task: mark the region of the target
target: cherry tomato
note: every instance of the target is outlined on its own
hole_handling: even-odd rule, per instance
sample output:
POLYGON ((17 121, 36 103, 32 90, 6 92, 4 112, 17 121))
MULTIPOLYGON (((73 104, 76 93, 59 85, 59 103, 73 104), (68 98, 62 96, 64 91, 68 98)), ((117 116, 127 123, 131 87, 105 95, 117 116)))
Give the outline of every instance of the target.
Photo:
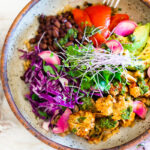
POLYGON ((110 24, 111 12, 111 8, 107 6, 101 5, 95 5, 97 6, 92 6, 85 9, 85 10, 89 16, 93 25, 100 28, 102 33, 100 34, 98 33, 91 37, 91 39, 93 42, 95 46, 97 46, 105 42, 107 37, 108 37, 109 33, 109 29, 108 28, 110 24))
POLYGON ((78 8, 74 9, 73 8, 72 13, 74 17, 75 22, 80 26, 78 27, 81 27, 82 31, 85 27, 86 26, 92 26, 91 20, 90 19, 88 15, 84 10, 80 9, 76 9, 78 8))
POLYGON ((94 46, 96 46, 96 47, 100 45, 101 44, 106 42, 106 39, 109 35, 110 31, 108 29, 104 29, 104 31, 103 29, 101 34, 98 33, 92 36, 92 37, 89 39, 93 41, 94 46))
POLYGON ((92 23, 95 27, 109 27, 110 23, 111 13, 111 8, 107 6, 101 5, 95 5, 97 6, 92 6, 85 9, 85 10, 90 18, 92 23))
POLYGON ((129 20, 129 16, 126 14, 114 14, 116 15, 112 16, 110 25, 109 28, 111 32, 120 22, 125 20, 129 20))

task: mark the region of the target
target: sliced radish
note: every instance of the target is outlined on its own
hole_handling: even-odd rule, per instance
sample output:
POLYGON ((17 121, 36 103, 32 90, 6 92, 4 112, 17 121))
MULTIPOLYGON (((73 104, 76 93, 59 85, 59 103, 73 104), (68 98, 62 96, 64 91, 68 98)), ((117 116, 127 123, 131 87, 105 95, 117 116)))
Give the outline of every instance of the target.
POLYGON ((38 56, 40 56, 43 60, 49 64, 51 64, 56 65, 54 64, 60 65, 60 60, 58 56, 59 55, 57 55, 54 53, 50 51, 44 51, 38 54, 38 56))
POLYGON ((49 131, 49 129, 50 121, 45 122, 47 121, 43 122, 42 127, 44 130, 49 131))
POLYGON ((150 66, 147 71, 147 74, 150 79, 150 66))
POLYGON ((114 30, 114 33, 121 36, 127 36, 133 33, 135 29, 137 26, 137 24, 133 21, 129 20, 125 20, 125 21, 120 22, 116 27, 114 30))
POLYGON ((112 53, 117 54, 121 54, 119 53, 123 52, 123 47, 119 41, 115 40, 108 40, 106 43, 106 44, 110 49, 112 52, 112 53))
POLYGON ((140 101, 134 101, 133 104, 133 110, 140 118, 144 119, 145 118, 147 113, 147 109, 144 103, 140 101))
POLYGON ((68 130, 69 127, 68 122, 69 117, 72 113, 70 109, 68 108, 67 108, 58 121, 56 125, 58 127, 54 127, 52 131, 54 131, 52 132, 56 134, 63 133, 68 130))

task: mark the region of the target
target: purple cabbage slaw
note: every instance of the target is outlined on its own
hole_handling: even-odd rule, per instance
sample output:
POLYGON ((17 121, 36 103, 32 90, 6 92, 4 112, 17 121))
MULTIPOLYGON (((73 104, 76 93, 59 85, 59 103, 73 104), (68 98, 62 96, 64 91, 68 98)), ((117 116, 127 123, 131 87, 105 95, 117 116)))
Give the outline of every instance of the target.
MULTIPOLYGON (((23 50, 18 50, 24 54, 20 57, 21 59, 30 60, 31 64, 27 71, 24 74, 22 78, 27 85, 28 83, 29 87, 30 93, 24 96, 29 100, 30 104, 31 102, 32 109, 35 115, 42 119, 48 119, 44 116, 40 116, 39 110, 46 113, 50 118, 50 122, 59 114, 60 116, 63 112, 63 106, 67 108, 73 109, 76 104, 83 104, 79 100, 87 95, 87 91, 80 91, 81 96, 77 94, 77 91, 74 91, 72 87, 68 86, 63 86, 63 85, 60 79, 64 79, 68 81, 69 85, 76 86, 74 87, 79 87, 80 81, 78 80, 74 80, 70 77, 69 77, 67 73, 62 71, 58 73, 58 69, 55 66, 50 64, 45 64, 52 67, 56 74, 57 75, 50 74, 50 72, 45 72, 43 68, 43 60, 37 55, 42 51, 37 47, 39 46, 35 46, 34 51, 28 52, 27 52, 23 50), (32 97, 33 93, 34 94, 40 99, 36 100, 33 100, 32 97), (56 78, 57 79, 52 79, 52 78, 56 78)), ((99 93, 94 93, 96 95, 100 96, 99 93)), ((91 90, 91 95, 93 95, 93 93, 91 90)))

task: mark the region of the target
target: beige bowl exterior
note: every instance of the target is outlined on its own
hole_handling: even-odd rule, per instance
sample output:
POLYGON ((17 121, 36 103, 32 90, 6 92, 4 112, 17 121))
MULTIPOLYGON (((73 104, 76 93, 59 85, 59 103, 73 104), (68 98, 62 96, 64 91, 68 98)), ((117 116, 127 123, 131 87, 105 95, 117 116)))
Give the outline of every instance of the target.
MULTIPOLYGON (((25 46, 24 42, 34 36, 38 26, 37 18, 39 14, 54 15, 58 12, 62 11, 65 8, 74 7, 77 5, 82 5, 84 0, 34 0, 28 4, 18 16, 14 22, 7 36, 4 46, 2 54, 2 67, 1 65, 2 72, 1 76, 5 93, 8 101, 13 111, 17 117, 28 130, 44 142, 56 148, 65 149, 79 149, 94 150, 103 149, 107 149, 115 147, 122 149, 124 147, 117 147, 130 141, 132 141, 127 145, 129 146, 139 141, 143 136, 139 135, 143 134, 145 138, 149 133, 148 129, 150 128, 150 112, 148 112, 146 119, 141 121, 136 122, 135 126, 131 128, 121 128, 119 133, 115 135, 106 142, 102 142, 97 145, 92 145, 88 143, 83 139, 74 135, 69 135, 65 137, 61 137, 53 134, 51 132, 47 133, 41 127, 41 120, 36 118, 32 111, 30 104, 25 100, 24 95, 28 92, 28 88, 20 78, 23 74, 24 70, 23 65, 23 61, 19 59, 20 53, 18 52, 18 48, 24 49, 28 50, 25 46), (133 141, 132 140, 138 138, 133 141)), ((150 10, 144 3, 139 0, 121 0, 119 7, 122 8, 122 12, 130 15, 132 19, 138 22, 144 22, 142 23, 150 22, 150 10)), ((93 3, 98 3, 103 2, 99 0, 86 0, 93 3)), ((126 145, 124 145, 125 150, 126 145)))

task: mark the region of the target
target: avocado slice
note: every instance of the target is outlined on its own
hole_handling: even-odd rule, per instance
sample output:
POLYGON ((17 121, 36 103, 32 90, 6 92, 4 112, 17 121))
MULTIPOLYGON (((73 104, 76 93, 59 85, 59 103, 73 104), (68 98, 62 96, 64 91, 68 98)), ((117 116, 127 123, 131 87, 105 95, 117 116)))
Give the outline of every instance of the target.
POLYGON ((135 35, 135 42, 126 44, 123 44, 124 49, 126 49, 131 53, 136 56, 139 55, 145 46, 147 42, 149 36, 150 28, 150 23, 145 24, 147 25, 138 26, 135 30, 133 34, 134 37, 135 35))
POLYGON ((146 60, 148 59, 150 63, 150 38, 149 36, 146 47, 144 49, 140 54, 138 57, 139 59, 146 60))

